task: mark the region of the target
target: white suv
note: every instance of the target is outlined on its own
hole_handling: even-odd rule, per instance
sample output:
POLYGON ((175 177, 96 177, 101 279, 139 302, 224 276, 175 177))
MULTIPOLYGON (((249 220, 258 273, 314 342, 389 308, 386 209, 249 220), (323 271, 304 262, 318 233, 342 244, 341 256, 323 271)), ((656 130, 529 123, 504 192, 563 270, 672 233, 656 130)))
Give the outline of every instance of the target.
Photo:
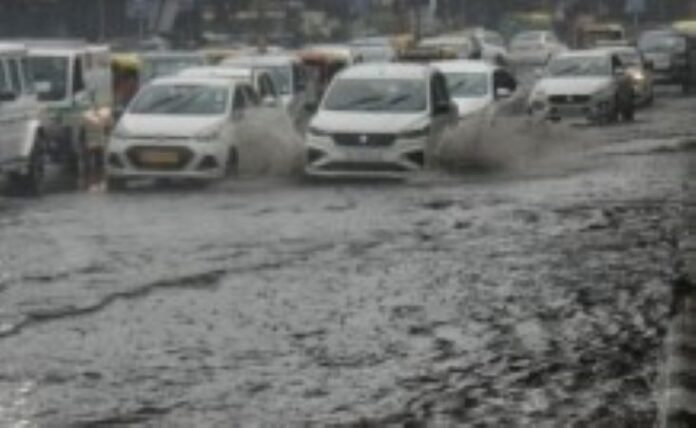
POLYGON ((360 64, 338 74, 327 91, 318 111, 310 123, 305 140, 305 173, 311 176, 348 176, 398 178, 424 167, 428 149, 433 147, 446 127, 457 122, 457 108, 451 100, 445 78, 440 72, 428 66, 409 64, 385 64, 360 64))
POLYGON ((43 184, 46 148, 44 134, 39 118, 40 108, 35 95, 27 61, 27 54, 24 46, 13 44, 0 44, 0 174, 7 176, 12 190, 24 194, 37 194, 41 192, 43 184))

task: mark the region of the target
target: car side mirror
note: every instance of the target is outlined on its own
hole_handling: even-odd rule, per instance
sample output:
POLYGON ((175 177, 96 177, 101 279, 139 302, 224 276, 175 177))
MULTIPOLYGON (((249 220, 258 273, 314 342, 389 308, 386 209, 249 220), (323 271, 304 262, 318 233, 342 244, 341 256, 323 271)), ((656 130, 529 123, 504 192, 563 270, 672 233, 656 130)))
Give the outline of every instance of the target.
POLYGON ((318 104, 313 102, 307 102, 304 107, 306 112, 312 114, 317 112, 318 108, 318 104))
POLYGON ((17 99, 17 94, 13 92, 9 91, 1 91, 0 94, 0 102, 9 102, 13 101, 17 99))
POLYGON ((645 61, 644 65, 646 70, 653 71, 654 69, 654 62, 651 60, 645 60, 645 61))
POLYGON ((614 75, 617 76, 623 76, 627 73, 627 69, 624 67, 616 67, 614 70, 614 75))

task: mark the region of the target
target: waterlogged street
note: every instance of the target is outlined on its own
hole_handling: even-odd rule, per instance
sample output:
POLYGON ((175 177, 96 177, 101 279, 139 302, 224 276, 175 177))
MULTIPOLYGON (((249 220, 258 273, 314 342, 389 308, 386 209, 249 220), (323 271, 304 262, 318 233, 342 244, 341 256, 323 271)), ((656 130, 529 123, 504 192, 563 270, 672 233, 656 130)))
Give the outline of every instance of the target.
POLYGON ((40 199, 0 198, 0 427, 131 426, 137 427, 416 426, 492 426, 649 427, 656 423, 658 372, 668 315, 683 182, 689 155, 686 139, 696 131, 693 115, 696 101, 670 93, 657 99, 655 108, 638 113, 636 124, 598 127, 560 125, 527 135, 502 125, 484 134, 475 154, 456 151, 467 168, 429 171, 404 182, 306 182, 285 167, 283 173, 231 180, 207 188, 145 187, 118 193, 54 192, 40 199))

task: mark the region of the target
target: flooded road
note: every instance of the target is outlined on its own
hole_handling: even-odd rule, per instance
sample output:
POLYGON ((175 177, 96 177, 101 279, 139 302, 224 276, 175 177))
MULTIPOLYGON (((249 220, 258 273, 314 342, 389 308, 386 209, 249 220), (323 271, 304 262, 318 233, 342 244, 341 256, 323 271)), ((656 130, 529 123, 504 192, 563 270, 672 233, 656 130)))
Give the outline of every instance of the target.
POLYGON ((668 96, 630 125, 567 128, 548 140, 542 154, 490 171, 456 174, 429 172, 403 183, 346 182, 308 183, 298 179, 257 178, 226 182, 203 190, 141 189, 119 194, 56 193, 38 200, 0 199, 0 426, 35 427, 112 426, 222 427, 319 426, 652 426, 656 419, 655 387, 668 311, 684 171, 690 155, 682 141, 696 130, 692 118, 696 100, 668 96))

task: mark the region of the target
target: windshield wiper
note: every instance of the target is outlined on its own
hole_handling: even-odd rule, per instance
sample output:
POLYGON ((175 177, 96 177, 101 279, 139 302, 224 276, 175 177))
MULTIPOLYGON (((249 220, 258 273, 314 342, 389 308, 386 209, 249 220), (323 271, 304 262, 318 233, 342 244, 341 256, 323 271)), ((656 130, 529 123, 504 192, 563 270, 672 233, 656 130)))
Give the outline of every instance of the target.
POLYGON ((337 106, 335 109, 338 110, 348 110, 365 104, 378 102, 382 100, 382 97, 373 95, 365 96, 364 97, 353 100, 351 102, 337 106))

